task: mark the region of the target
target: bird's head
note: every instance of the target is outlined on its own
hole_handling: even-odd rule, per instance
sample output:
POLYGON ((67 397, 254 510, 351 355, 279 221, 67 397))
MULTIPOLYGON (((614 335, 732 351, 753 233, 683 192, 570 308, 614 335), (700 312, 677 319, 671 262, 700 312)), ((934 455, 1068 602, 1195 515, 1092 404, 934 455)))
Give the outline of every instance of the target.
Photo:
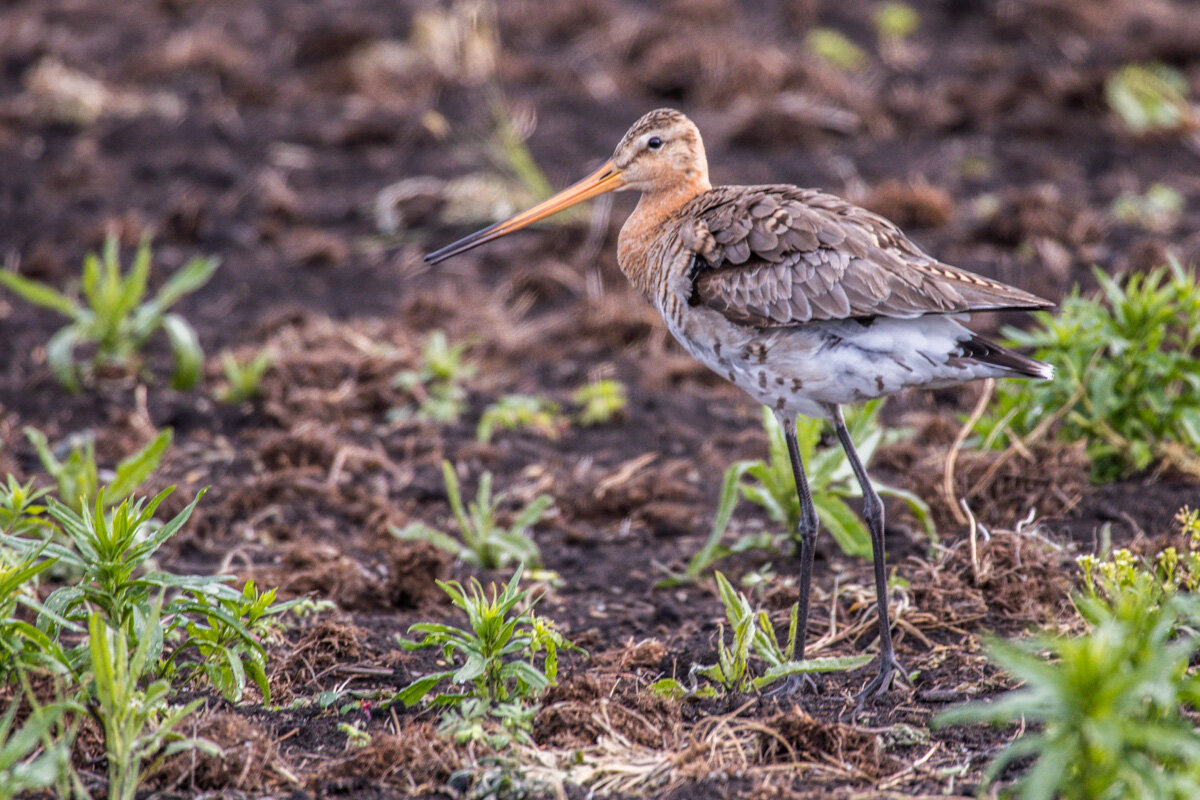
POLYGON ((706 155, 698 129, 684 114, 671 109, 660 109, 646 114, 633 125, 620 141, 612 157, 586 178, 527 210, 475 233, 426 256, 426 262, 436 263, 522 228, 586 200, 611 191, 633 190, 648 194, 665 193, 697 194, 710 188, 706 155))
POLYGON ((660 109, 646 114, 629 129, 616 148, 610 164, 622 174, 623 188, 648 193, 677 190, 698 185, 709 189, 707 160, 702 140, 695 124, 683 114, 673 109, 660 109))

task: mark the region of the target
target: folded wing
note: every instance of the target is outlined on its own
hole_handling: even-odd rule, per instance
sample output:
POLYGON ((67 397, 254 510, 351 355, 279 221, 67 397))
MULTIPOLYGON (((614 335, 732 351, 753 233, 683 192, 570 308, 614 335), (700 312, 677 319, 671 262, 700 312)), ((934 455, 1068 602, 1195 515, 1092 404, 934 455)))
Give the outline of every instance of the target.
POLYGON ((734 322, 761 327, 791 326, 814 321, 878 317, 909 318, 924 315, 1004 309, 1046 307, 1053 304, 1032 294, 941 263, 924 253, 888 220, 830 195, 791 186, 724 187, 712 191, 692 202, 699 206, 685 211, 684 218, 694 219, 694 229, 684 230, 683 241, 697 256, 691 303, 713 308, 734 322))

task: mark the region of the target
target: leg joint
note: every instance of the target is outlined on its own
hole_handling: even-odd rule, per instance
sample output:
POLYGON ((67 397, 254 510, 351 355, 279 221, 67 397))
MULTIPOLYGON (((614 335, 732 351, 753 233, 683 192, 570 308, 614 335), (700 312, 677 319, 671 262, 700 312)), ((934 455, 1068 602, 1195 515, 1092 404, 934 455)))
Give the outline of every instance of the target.
POLYGON ((881 499, 877 493, 870 491, 863 497, 863 515, 866 521, 873 525, 882 525, 884 518, 884 506, 881 499))
POLYGON ((815 542, 818 526, 816 518, 809 519, 803 512, 797 527, 797 532, 803 542, 810 543, 815 542))

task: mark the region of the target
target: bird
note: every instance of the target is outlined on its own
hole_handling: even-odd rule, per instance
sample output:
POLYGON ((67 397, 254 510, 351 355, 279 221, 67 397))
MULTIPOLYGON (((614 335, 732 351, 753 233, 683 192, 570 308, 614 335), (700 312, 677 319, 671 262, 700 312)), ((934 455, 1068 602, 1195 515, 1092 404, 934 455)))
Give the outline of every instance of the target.
MULTIPOLYGON (((895 681, 910 683, 894 651, 888 612, 884 541, 884 507, 855 449, 841 407, 915 387, 939 388, 987 378, 1053 379, 1053 366, 1026 357, 980 336, 962 324, 972 312, 1050 308, 1055 304, 1023 290, 944 263, 922 251, 891 221, 831 194, 787 184, 712 186, 700 130, 685 114, 671 108, 647 112, 623 136, 610 159, 582 180, 522 212, 428 254, 424 261, 434 265, 608 191, 634 191, 641 195, 618 235, 617 264, 634 288, 659 311, 669 331, 689 354, 772 410, 784 433, 801 510, 797 533, 800 545, 797 658, 803 659, 818 519, 796 440, 797 415, 830 421, 863 494, 862 516, 871 538, 878 624, 879 670, 854 697, 859 704, 884 697, 895 681)), ((794 693, 805 683, 793 677, 784 691, 794 693)))

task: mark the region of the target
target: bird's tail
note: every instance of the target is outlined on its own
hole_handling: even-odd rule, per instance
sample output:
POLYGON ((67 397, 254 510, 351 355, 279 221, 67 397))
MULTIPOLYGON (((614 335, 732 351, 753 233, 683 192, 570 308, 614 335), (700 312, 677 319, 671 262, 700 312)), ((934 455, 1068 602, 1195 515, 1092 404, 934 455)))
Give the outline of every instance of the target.
POLYGON ((1008 349, 973 333, 970 337, 960 342, 963 357, 998 367, 1009 373, 1011 377, 1026 377, 1047 380, 1054 378, 1054 366, 1032 359, 1008 349))

